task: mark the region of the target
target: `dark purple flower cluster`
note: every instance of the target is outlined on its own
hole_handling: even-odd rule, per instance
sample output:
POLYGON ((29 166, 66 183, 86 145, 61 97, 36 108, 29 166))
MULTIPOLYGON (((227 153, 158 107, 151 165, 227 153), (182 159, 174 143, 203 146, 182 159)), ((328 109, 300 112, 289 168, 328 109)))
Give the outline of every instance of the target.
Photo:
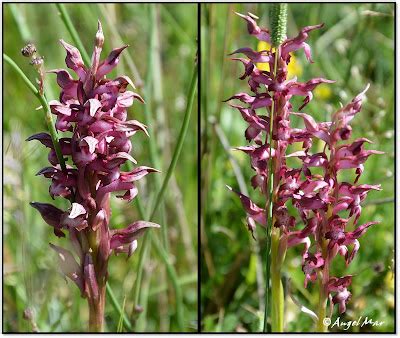
POLYGON ((149 173, 158 171, 150 167, 140 166, 129 172, 121 172, 121 165, 128 161, 136 163, 135 159, 129 154, 132 147, 130 137, 140 130, 147 134, 146 126, 135 120, 127 120, 127 109, 137 100, 144 102, 139 95, 127 89, 128 85, 135 87, 128 76, 120 76, 113 80, 104 77, 118 64, 120 55, 127 46, 114 49, 103 62, 99 60, 104 40, 102 29, 99 23, 92 60, 90 68, 85 66, 78 49, 60 40, 67 53, 65 64, 77 74, 78 79, 74 79, 66 69, 56 69, 49 72, 56 74, 58 84, 61 88, 59 101, 49 101, 51 112, 57 116, 56 129, 61 132, 71 132, 72 136, 59 139, 63 156, 72 161, 72 165, 67 165, 65 170, 62 169, 56 155, 50 134, 42 133, 33 135, 27 140, 37 140, 50 149, 48 160, 52 164, 37 173, 51 180, 49 191, 52 198, 63 197, 71 202, 71 207, 65 211, 46 203, 31 202, 31 205, 39 211, 46 223, 53 227, 56 236, 63 238, 68 231, 76 254, 79 259, 79 264, 72 253, 58 246, 50 245, 58 252, 63 273, 76 283, 84 297, 95 300, 100 297, 100 290, 104 291, 104 287, 107 279, 107 264, 111 252, 132 254, 137 246, 137 238, 149 227, 159 227, 159 225, 143 221, 136 221, 124 229, 110 230, 109 225, 111 212, 110 207, 110 193, 118 191, 124 192, 118 197, 128 201, 133 200, 139 191, 134 183, 149 173))
MULTIPOLYGON (((383 154, 378 151, 365 149, 365 144, 372 142, 365 138, 360 138, 350 143, 352 129, 349 123, 360 110, 362 98, 368 87, 348 104, 335 113, 330 122, 316 122, 313 117, 300 111, 314 98, 312 92, 320 83, 331 83, 335 81, 318 78, 302 83, 295 79, 287 79, 287 67, 290 62, 292 52, 303 48, 307 59, 312 63, 310 46, 305 42, 310 32, 324 25, 303 27, 297 37, 285 40, 279 47, 276 74, 274 70, 276 51, 272 49, 258 52, 248 48, 241 48, 231 54, 243 53, 248 58, 233 58, 244 64, 245 72, 239 79, 247 79, 252 95, 245 93, 236 94, 226 101, 237 100, 246 105, 229 104, 239 110, 243 118, 249 124, 244 137, 253 144, 235 148, 249 154, 255 174, 250 181, 254 189, 258 189, 268 198, 269 161, 272 161, 273 179, 273 225, 280 230, 280 241, 289 247, 303 243, 304 247, 302 259, 305 276, 305 288, 309 281, 313 282, 320 278, 326 295, 334 304, 339 304, 340 313, 346 311, 346 303, 351 295, 347 288, 351 282, 351 275, 339 278, 330 276, 330 266, 335 256, 342 255, 348 265, 352 261, 360 246, 358 239, 366 232, 367 228, 377 222, 371 222, 357 226, 361 211, 361 204, 370 190, 380 190, 380 185, 357 184, 364 168, 363 164, 371 154, 383 154), (339 172, 347 169, 355 169, 355 180, 351 183, 339 182, 339 172), (296 218, 288 211, 289 201, 294 207, 305 226, 300 230, 295 230, 296 218), (270 117, 259 113, 263 110, 270 114, 274 103, 272 144, 268 143, 270 127, 270 117), (303 104, 296 110, 289 101, 295 95, 304 97, 303 104), (301 129, 291 127, 291 118, 300 118, 306 127, 301 129), (321 141, 325 144, 323 151, 312 153, 311 148, 316 141, 321 141), (298 158, 301 164, 296 168, 287 167, 287 159, 291 157, 298 158), (288 147, 299 142, 302 149, 288 154, 288 147), (257 63, 268 63, 270 71, 262 71, 257 68, 257 63)), ((257 223, 266 227, 266 210, 258 206, 243 194, 237 192, 247 213, 248 228, 253 232, 257 223)), ((259 40, 270 42, 269 31, 259 27, 251 14, 247 15, 237 14, 247 22, 248 32, 259 40)))

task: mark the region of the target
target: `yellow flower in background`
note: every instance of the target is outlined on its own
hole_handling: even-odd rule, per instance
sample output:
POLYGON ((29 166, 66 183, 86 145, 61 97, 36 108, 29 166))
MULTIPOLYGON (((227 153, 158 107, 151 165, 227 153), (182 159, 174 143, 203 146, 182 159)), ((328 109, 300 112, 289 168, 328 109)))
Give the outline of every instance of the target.
MULTIPOLYGON (((296 76, 301 76, 303 71, 303 69, 301 65, 297 59, 294 55, 295 54, 290 53, 291 57, 290 62, 288 65, 287 70, 288 70, 288 74, 287 79, 292 78, 296 76)), ((271 46, 268 42, 263 41, 259 41, 257 47, 257 51, 270 50, 271 46)), ((269 64, 267 63, 260 63, 256 64, 257 68, 264 71, 269 71, 270 69, 269 64)), ((272 48, 273 53, 275 49, 276 48, 272 48)))
POLYGON ((332 91, 329 85, 325 84, 321 84, 314 89, 314 93, 315 97, 320 99, 323 100, 328 100, 332 95, 332 91))
MULTIPOLYGON (((259 41, 257 47, 257 51, 270 50, 271 46, 268 42, 263 41, 259 41)), ((258 69, 264 71, 268 71, 270 70, 269 63, 257 63, 256 65, 258 69)), ((275 49, 276 48, 272 48, 273 53, 275 49)))
MULTIPOLYGON (((302 66, 293 53, 290 53, 291 57, 290 62, 287 67, 288 73, 287 79, 295 77, 301 76, 303 72, 302 66)), ((321 84, 315 88, 314 93, 315 97, 324 100, 328 100, 332 95, 332 91, 329 85, 325 84, 321 84)), ((257 47, 257 51, 270 50, 272 46, 267 42, 263 41, 259 41, 257 47)), ((256 65, 259 70, 266 71, 270 70, 269 63, 257 63, 256 65)), ((272 48, 273 53, 276 48, 272 48)))

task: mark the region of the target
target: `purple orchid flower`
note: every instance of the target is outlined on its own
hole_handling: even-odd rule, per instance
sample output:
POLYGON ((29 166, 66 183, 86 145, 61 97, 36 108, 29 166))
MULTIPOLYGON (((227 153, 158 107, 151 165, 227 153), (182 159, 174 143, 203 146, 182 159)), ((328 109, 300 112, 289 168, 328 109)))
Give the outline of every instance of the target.
POLYGON ((57 117, 56 129, 62 132, 72 132, 71 136, 60 139, 61 150, 64 157, 71 161, 72 165, 67 165, 66 170, 62 170, 56 156, 50 135, 43 133, 32 135, 27 140, 37 140, 50 149, 49 158, 50 165, 37 173, 51 180, 49 191, 51 198, 61 197, 70 201, 71 205, 69 209, 64 211, 50 204, 34 202, 30 204, 40 212, 45 222, 52 226, 57 237, 64 237, 68 232, 78 260, 66 249, 50 244, 59 255, 61 271, 78 286, 83 297, 88 299, 90 311, 90 329, 101 330, 104 318, 105 287, 107 280, 107 264, 111 253, 127 253, 129 257, 137 248, 137 239, 149 228, 159 227, 159 224, 143 221, 137 221, 123 229, 111 230, 109 226, 111 213, 110 206, 110 193, 122 191, 122 195, 116 197, 129 201, 133 200, 138 192, 135 182, 152 172, 158 170, 141 165, 130 172, 123 172, 119 169, 126 161, 137 162, 129 153, 132 147, 130 137, 141 131, 148 135, 146 126, 135 120, 127 120, 127 109, 136 101, 145 102, 139 95, 126 89, 130 85, 134 87, 128 76, 120 76, 113 81, 105 76, 118 65, 120 55, 127 46, 114 49, 104 61, 99 61, 104 39, 102 28, 99 21, 91 65, 85 65, 78 49, 60 40, 67 53, 65 61, 68 68, 74 71, 79 79, 74 79, 67 70, 57 69, 48 71, 57 75, 57 82, 61 89, 59 100, 48 102, 52 112, 57 117))
MULTIPOLYGON (((318 77, 302 83, 295 79, 287 80, 287 67, 291 60, 290 53, 303 49, 308 61, 312 64, 311 47, 306 43, 309 33, 324 26, 322 24, 302 28, 297 37, 287 39, 276 49, 279 53, 276 75, 271 71, 263 71, 257 68, 257 63, 268 63, 273 70, 277 52, 272 50, 258 52, 247 47, 238 49, 230 55, 240 53, 248 58, 233 58, 244 65, 245 71, 240 79, 248 81, 251 94, 242 92, 232 96, 226 101, 237 100, 242 104, 229 104, 233 108, 238 109, 248 126, 245 133, 245 138, 250 144, 234 148, 249 154, 251 166, 255 173, 250 182, 254 189, 259 189, 268 202, 267 184, 269 177, 269 161, 273 161, 273 226, 280 229, 280 241, 288 248, 303 243, 302 268, 305 275, 304 287, 322 277, 324 297, 331 299, 332 304, 338 304, 340 313, 344 312, 351 295, 348 290, 352 280, 351 275, 339 278, 330 276, 330 266, 334 257, 339 254, 343 256, 347 265, 351 263, 360 248, 359 238, 377 221, 357 226, 361 211, 361 203, 371 190, 381 190, 380 185, 357 184, 364 169, 364 164, 368 157, 383 152, 366 149, 366 145, 373 142, 363 137, 350 142, 352 128, 349 124, 362 107, 362 99, 368 87, 354 98, 351 102, 332 115, 332 121, 318 122, 309 114, 302 112, 313 98, 312 92, 319 84, 336 82, 318 77), (354 182, 340 182, 338 174, 344 170, 351 170, 355 172, 354 182), (296 215, 289 213, 289 202, 297 209, 299 218, 305 225, 303 229, 295 229, 296 215), (259 115, 260 110, 271 114, 273 103, 276 109, 273 118, 272 144, 268 144, 270 137, 270 116, 259 115), (311 153, 312 143, 319 140, 326 144, 322 152, 311 153), (291 168, 286 165, 289 157, 296 157, 302 162, 298 168, 291 168), (293 96, 305 97, 301 106, 295 109, 290 102, 293 96), (291 118, 301 120, 305 128, 291 128, 291 118), (301 149, 293 153, 287 153, 288 146, 299 142, 301 149), (323 170, 321 176, 313 173, 315 167, 323 170)), ((228 187, 239 196, 247 215, 249 229, 253 234, 257 223, 265 227, 266 223, 266 210, 257 206, 251 199, 228 187)), ((259 27, 256 21, 257 17, 251 14, 245 15, 236 13, 246 21, 249 34, 263 41, 270 41, 269 31, 259 27)))

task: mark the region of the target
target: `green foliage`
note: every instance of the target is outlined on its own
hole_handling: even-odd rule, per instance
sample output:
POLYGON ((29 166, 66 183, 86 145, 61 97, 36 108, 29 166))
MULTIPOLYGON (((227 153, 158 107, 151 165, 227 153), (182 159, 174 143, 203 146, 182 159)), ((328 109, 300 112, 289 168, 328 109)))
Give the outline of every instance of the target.
MULTIPOLYGON (((383 191, 370 193, 364 205, 360 224, 374 220, 381 223, 370 228, 360 241, 361 249, 347 269, 339 256, 332 272, 341 275, 349 273, 354 275, 351 291, 353 295, 342 321, 356 320, 361 316, 384 321, 382 326, 351 327, 348 332, 394 332, 394 279, 391 279, 394 255, 394 21, 394 4, 292 4, 288 6, 288 37, 295 37, 301 27, 325 22, 323 29, 311 32, 308 42, 312 49, 314 64, 309 64, 301 51, 294 53, 302 72, 296 76, 303 82, 315 77, 324 77, 337 82, 319 92, 314 92, 314 98, 304 110, 318 121, 326 121, 332 113, 348 102, 369 83, 371 84, 362 110, 352 122, 353 138, 366 137, 375 143, 368 148, 384 151, 384 155, 371 156, 365 164, 365 170, 360 183, 381 184, 383 191)), ((245 214, 239 201, 226 189, 225 184, 237 188, 239 184, 232 160, 238 165, 251 197, 260 202, 249 184, 253 173, 246 154, 225 150, 216 131, 220 130, 226 137, 230 147, 245 145, 244 131, 247 126, 239 114, 221 101, 239 92, 248 92, 246 83, 237 79, 243 72, 242 65, 229 60, 227 54, 241 47, 257 48, 257 40, 248 36, 244 21, 235 16, 234 12, 251 12, 260 17, 260 26, 268 28, 269 4, 207 4, 202 7, 202 84, 202 125, 202 198, 201 303, 203 331, 241 331, 260 332, 260 315, 263 311, 262 299, 259 295, 257 285, 257 269, 254 265, 258 247, 261 247, 261 273, 264 277, 265 232, 259 230, 257 243, 248 234, 245 224, 245 214)), ((306 307, 315 311, 318 300, 315 284, 303 289, 304 275, 301 269, 301 247, 288 249, 283 271, 287 283, 289 277, 292 296, 306 307)), ((285 332, 311 332, 315 329, 312 319, 302 313, 287 295, 285 309, 285 332)), ((354 177, 354 173, 346 172, 343 177, 354 177)), ((299 107, 302 101, 294 101, 294 108, 299 107)), ((336 308, 332 319, 339 317, 336 308)), ((344 331, 335 327, 332 331, 344 331)))
MULTIPOLYGON (((23 141, 30 135, 47 130, 43 112, 35 109, 39 104, 10 67, 4 66, 5 91, 4 96, 4 265, 4 311, 3 330, 7 332, 31 332, 33 324, 23 318, 23 311, 28 307, 34 309, 34 321, 41 332, 73 332, 86 331, 88 315, 86 301, 81 298, 76 287, 64 281, 58 269, 56 256, 49 250, 48 242, 66 246, 67 241, 55 238, 38 213, 29 206, 30 200, 53 203, 48 194, 48 181, 34 174, 47 164, 47 151, 39 143, 23 141)), ((196 50, 197 22, 197 6, 193 4, 148 5, 144 4, 65 4, 66 8, 85 48, 91 54, 98 18, 102 22, 105 38, 103 57, 113 48, 119 47, 119 40, 130 45, 119 66, 109 76, 129 75, 146 101, 147 112, 153 116, 148 125, 161 171, 160 177, 161 183, 169 166, 185 113, 187 93, 191 78, 196 50), (149 24, 156 26, 158 40, 152 59, 148 58, 149 24), (156 17, 149 21, 149 6, 155 6, 156 17), (154 75, 145 83, 146 75, 152 70, 154 75)), ((168 226, 169 257, 178 275, 178 284, 183 293, 184 325, 186 331, 196 330, 197 314, 196 279, 191 277, 197 273, 196 257, 197 233, 197 207, 192 201, 197 197, 197 122, 197 112, 194 108, 182 151, 164 198, 165 217, 158 212, 153 220, 168 226)), ((137 331, 177 331, 176 299, 162 259, 152 249, 145 264, 141 295, 141 304, 147 304, 145 313, 139 314, 133 310, 133 292, 138 262, 138 252, 127 261, 123 256, 111 257, 109 282, 119 306, 115 307, 108 294, 106 309, 106 331, 115 332, 121 329, 122 313, 118 310, 122 307, 137 331)), ((4 9, 4 26, 8 32, 4 38, 4 50, 22 69, 33 83, 37 76, 34 70, 20 54, 20 50, 28 40, 34 42, 40 55, 45 56, 45 69, 64 68, 65 53, 58 40, 62 38, 72 44, 72 39, 61 19, 55 4, 5 4, 4 9)), ((138 219, 137 202, 127 203, 112 198, 112 227, 121 228, 138 219)), ((146 215, 151 211, 158 191, 155 175, 145 180, 139 189, 142 204, 146 215)), ((149 158, 149 139, 142 135, 135 135, 133 142, 134 157, 143 165, 155 166, 149 158)), ((46 91, 48 99, 57 99, 58 91, 54 75, 46 74, 46 91)), ((129 110, 130 118, 146 121, 144 105, 136 104, 129 110)), ((54 204, 61 208, 67 207, 66 201, 56 200, 54 204)), ((152 237, 161 238, 161 230, 152 237)))

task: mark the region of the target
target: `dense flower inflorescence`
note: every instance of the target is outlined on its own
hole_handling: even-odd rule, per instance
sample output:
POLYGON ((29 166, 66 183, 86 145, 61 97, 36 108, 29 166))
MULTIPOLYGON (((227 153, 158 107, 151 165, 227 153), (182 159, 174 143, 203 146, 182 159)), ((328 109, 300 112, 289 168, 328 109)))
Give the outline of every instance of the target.
MULTIPOLYGON (((275 50, 255 51, 248 47, 239 49, 231 54, 244 54, 247 58, 236 57, 232 59, 243 63, 246 72, 239 79, 247 79, 252 95, 245 93, 239 93, 227 99, 240 101, 243 105, 229 104, 240 111, 243 118, 249 125, 245 132, 245 138, 252 144, 235 148, 250 155, 251 165, 255 172, 250 182, 254 189, 258 189, 268 198, 269 161, 272 161, 273 178, 273 225, 280 230, 280 247, 285 249, 300 244, 304 245, 302 259, 303 271, 305 275, 304 287, 320 278, 325 296, 338 305, 340 313, 344 312, 351 295, 348 289, 352 279, 350 275, 339 278, 330 276, 330 265, 335 256, 342 255, 347 265, 351 263, 360 246, 359 239, 374 222, 357 225, 361 211, 361 204, 370 190, 381 190, 379 185, 357 184, 364 168, 363 164, 370 155, 383 153, 378 151, 365 149, 365 144, 372 142, 364 137, 350 142, 352 129, 349 123, 361 109, 361 102, 367 88, 348 104, 332 115, 332 120, 328 122, 318 122, 310 115, 300 112, 313 98, 312 92, 319 84, 335 82, 321 78, 312 79, 304 83, 298 82, 296 78, 287 80, 287 69, 291 59, 291 53, 303 48, 307 60, 312 63, 310 46, 305 42, 310 32, 324 25, 304 27, 295 38, 287 39, 275 50), (356 174, 353 182, 339 182, 339 172, 347 169, 354 169, 356 174), (295 207, 302 222, 305 226, 301 229, 295 229, 297 219, 289 211, 289 202, 295 207), (289 101, 294 96, 304 96, 303 104, 296 110, 289 101), (306 126, 302 129, 291 127, 291 119, 300 118, 306 126), (262 114, 263 109, 268 115, 273 111, 272 145, 268 143, 271 117, 262 114), (287 164, 287 158, 299 158, 300 167, 290 168, 287 164), (311 148, 315 142, 323 142, 324 146, 322 151, 312 153, 311 148), (287 148, 296 143, 301 143, 295 152, 290 153, 287 148), (257 65, 269 64, 260 71, 257 65), (277 61, 276 73, 274 71, 275 61, 277 61)), ((267 223, 267 210, 258 206, 248 197, 236 191, 247 213, 248 230, 254 231, 257 223, 265 227, 267 223)), ((244 15, 236 13, 247 22, 248 33, 260 40, 271 44, 269 31, 258 26, 253 14, 244 15)))
POLYGON ((148 227, 159 227, 159 225, 143 221, 137 221, 122 229, 110 229, 110 192, 123 191, 118 197, 131 202, 138 192, 135 182, 148 174, 158 170, 144 166, 137 167, 130 172, 121 172, 121 165, 128 161, 136 163, 135 159, 129 154, 132 148, 130 137, 139 131, 147 133, 146 126, 136 120, 127 120, 127 110, 135 100, 145 102, 139 95, 126 89, 130 85, 134 88, 132 81, 126 76, 120 76, 113 80, 107 79, 106 75, 117 66, 121 52, 128 46, 114 49, 103 62, 99 60, 104 40, 101 24, 99 23, 90 67, 85 66, 78 49, 60 40, 67 53, 65 61, 67 66, 77 74, 78 79, 74 79, 66 69, 56 69, 49 72, 56 74, 58 84, 61 88, 59 99, 49 102, 52 113, 57 116, 56 129, 61 132, 71 132, 72 136, 60 138, 61 153, 71 162, 63 171, 57 158, 50 135, 43 133, 33 135, 27 140, 37 140, 50 149, 48 160, 52 164, 37 173, 51 180, 49 191, 52 198, 63 197, 71 202, 71 207, 65 211, 46 203, 31 202, 31 205, 39 211, 46 223, 53 227, 56 236, 63 237, 68 232, 76 254, 79 259, 79 264, 71 252, 52 244, 50 245, 59 255, 61 269, 80 289, 83 296, 88 298, 90 306, 94 306, 102 296, 107 278, 107 264, 111 253, 127 253, 129 257, 137 248, 137 239, 148 227))

